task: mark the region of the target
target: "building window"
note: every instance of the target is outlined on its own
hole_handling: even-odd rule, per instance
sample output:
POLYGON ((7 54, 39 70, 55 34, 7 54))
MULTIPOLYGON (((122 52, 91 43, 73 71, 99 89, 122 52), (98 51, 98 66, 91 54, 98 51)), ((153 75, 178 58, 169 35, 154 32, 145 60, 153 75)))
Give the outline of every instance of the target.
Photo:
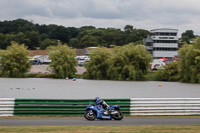
POLYGON ((153 33, 149 34, 152 36, 177 36, 177 33, 164 33, 160 32, 162 33, 158 32, 153 33))
POLYGON ((155 47, 154 46, 153 51, 177 51, 179 49, 175 48, 165 48, 155 47))
POLYGON ((153 40, 155 44, 156 43, 177 43, 177 40, 153 40))

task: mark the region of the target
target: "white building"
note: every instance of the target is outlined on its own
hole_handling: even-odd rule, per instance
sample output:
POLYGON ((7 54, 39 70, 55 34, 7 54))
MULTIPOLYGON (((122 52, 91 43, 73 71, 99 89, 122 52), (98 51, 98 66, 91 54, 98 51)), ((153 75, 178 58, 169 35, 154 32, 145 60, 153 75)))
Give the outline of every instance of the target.
POLYGON ((154 59, 165 58, 167 58, 171 60, 175 55, 178 55, 178 39, 177 32, 178 34, 178 29, 172 29, 165 28, 161 29, 158 29, 150 30, 150 36, 149 34, 145 40, 144 38, 144 45, 146 45, 147 50, 150 51, 154 59))

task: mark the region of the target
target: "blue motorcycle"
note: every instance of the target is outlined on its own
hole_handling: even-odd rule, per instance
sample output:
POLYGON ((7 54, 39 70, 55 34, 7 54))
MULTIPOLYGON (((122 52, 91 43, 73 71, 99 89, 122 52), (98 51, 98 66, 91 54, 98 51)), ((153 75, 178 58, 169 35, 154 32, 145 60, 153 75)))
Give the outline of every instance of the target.
POLYGON ((123 119, 123 115, 121 111, 120 112, 120 107, 117 105, 115 105, 111 107, 109 107, 108 111, 105 110, 102 105, 89 104, 86 108, 86 112, 84 113, 84 117, 88 120, 92 121, 96 119, 105 120, 113 120, 111 119, 117 120, 121 120, 123 119))

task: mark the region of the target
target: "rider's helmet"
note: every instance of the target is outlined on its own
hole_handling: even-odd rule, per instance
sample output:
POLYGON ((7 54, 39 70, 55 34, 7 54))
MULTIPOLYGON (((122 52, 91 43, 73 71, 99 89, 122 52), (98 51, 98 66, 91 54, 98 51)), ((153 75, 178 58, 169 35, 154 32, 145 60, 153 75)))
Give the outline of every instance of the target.
POLYGON ((94 102, 96 102, 100 100, 100 98, 99 97, 95 97, 94 102))

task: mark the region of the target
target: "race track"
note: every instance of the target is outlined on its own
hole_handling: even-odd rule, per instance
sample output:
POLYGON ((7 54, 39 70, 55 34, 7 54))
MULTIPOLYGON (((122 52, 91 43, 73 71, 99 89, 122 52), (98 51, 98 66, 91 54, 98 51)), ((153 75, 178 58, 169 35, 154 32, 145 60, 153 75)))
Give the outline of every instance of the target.
POLYGON ((120 121, 110 120, 102 120, 88 121, 83 118, 62 118, 56 119, 58 118, 53 119, 51 118, 48 118, 44 119, 0 119, 0 126, 61 126, 80 125, 199 125, 200 123, 200 118, 124 118, 124 119, 120 121))

